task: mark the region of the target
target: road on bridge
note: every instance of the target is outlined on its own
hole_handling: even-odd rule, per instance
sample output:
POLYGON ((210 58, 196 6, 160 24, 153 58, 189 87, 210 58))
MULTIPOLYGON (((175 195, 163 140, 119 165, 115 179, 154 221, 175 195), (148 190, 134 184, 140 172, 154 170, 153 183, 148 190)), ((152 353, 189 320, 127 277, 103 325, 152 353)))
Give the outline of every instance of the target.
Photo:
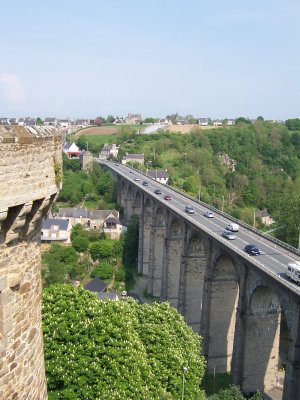
POLYGON ((225 239, 221 235, 231 220, 220 213, 214 212, 214 218, 208 218, 203 215, 209 208, 195 199, 194 201, 188 198, 169 187, 159 183, 153 179, 125 165, 111 162, 101 162, 122 176, 158 201, 162 203, 167 207, 179 214, 196 226, 212 235, 221 242, 247 258, 270 275, 281 281, 283 285, 287 286, 292 290, 300 295, 300 288, 286 277, 287 264, 296 261, 300 261, 300 257, 296 254, 266 238, 245 227, 240 225, 238 232, 235 232, 236 240, 231 240, 225 239), (253 244, 257 246, 262 253, 257 256, 252 256, 245 253, 244 249, 246 244, 253 244), (196 214, 186 214, 185 209, 186 205, 192 205, 196 214), (164 195, 171 195, 171 200, 164 200, 164 195), (161 194, 154 194, 156 188, 161 189, 161 194), (144 180, 148 182, 148 186, 143 185, 144 180))

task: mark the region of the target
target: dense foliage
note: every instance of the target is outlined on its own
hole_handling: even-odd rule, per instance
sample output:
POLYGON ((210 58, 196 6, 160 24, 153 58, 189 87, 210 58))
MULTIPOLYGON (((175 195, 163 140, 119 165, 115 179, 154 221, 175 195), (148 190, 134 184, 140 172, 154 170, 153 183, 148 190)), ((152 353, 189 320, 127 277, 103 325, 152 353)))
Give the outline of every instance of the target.
POLYGON ((95 163, 93 166, 93 171, 88 173, 82 172, 80 170, 80 164, 79 160, 70 160, 64 155, 63 161, 64 177, 63 182, 63 186, 58 199, 60 202, 64 202, 71 206, 76 206, 84 200, 85 202, 92 201, 94 208, 105 209, 110 209, 114 208, 115 194, 115 185, 113 177, 111 173, 103 171, 99 165, 95 163))
POLYGON ((167 131, 157 134, 136 136, 133 142, 125 141, 122 146, 123 151, 134 152, 144 152, 147 165, 156 168, 168 169, 171 180, 171 184, 195 196, 201 196, 202 200, 221 209, 223 201, 225 211, 251 224, 253 220, 253 209, 262 209, 266 208, 277 222, 275 234, 280 238, 296 246, 298 245, 298 226, 300 226, 300 131, 297 120, 290 120, 290 124, 284 125, 264 121, 260 118, 254 123, 240 118, 236 127, 205 130, 194 128, 190 135, 174 134, 167 131))
POLYGON ((125 273, 125 282, 127 288, 131 288, 135 281, 134 277, 137 271, 138 249, 138 241, 139 233, 138 216, 133 215, 130 220, 124 240, 123 249, 123 262, 125 273))
MULTIPOLYGON (((239 387, 231 385, 229 388, 220 390, 218 393, 209 397, 209 400, 244 400, 244 397, 239 387)), ((262 400, 262 396, 259 392, 251 397, 251 400, 262 400)))
POLYGON ((43 292, 43 322, 45 363, 48 386, 49 400, 65 399, 90 400, 107 400, 128 399, 139 400, 179 399, 182 385, 182 366, 188 367, 185 386, 185 399, 200 400, 206 398, 199 387, 204 372, 205 364, 204 360, 200 355, 200 338, 185 323, 182 317, 166 303, 140 306, 133 300, 110 301, 102 302, 93 294, 81 288, 74 288, 70 285, 53 285, 43 292))

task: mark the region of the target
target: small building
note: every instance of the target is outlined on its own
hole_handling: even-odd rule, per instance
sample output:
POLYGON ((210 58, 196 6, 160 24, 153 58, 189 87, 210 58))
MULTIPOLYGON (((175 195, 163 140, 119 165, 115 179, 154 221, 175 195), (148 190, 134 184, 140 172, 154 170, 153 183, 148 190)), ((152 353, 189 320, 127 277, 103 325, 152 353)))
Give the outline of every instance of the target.
POLYGON ((70 243, 70 235, 72 226, 68 219, 62 220, 64 219, 47 219, 43 219, 42 223, 41 232, 41 242, 59 242, 70 243))
POLYGON ((97 297, 102 301, 109 300, 118 301, 119 299, 119 297, 117 293, 113 292, 100 292, 102 293, 97 293, 97 297))
POLYGON ((124 124, 125 124, 125 121, 123 117, 118 117, 114 120, 113 124, 117 125, 124 124))
POLYGON ((70 120, 68 119, 59 119, 57 122, 60 127, 65 128, 69 128, 71 125, 72 124, 70 120))
POLYGON ((108 284, 103 281, 98 277, 96 277, 87 284, 83 287, 87 290, 98 294, 104 292, 107 288, 108 284))
POLYGON ((69 219, 71 223, 71 227, 77 224, 80 224, 92 229, 102 229, 105 220, 108 216, 112 215, 119 219, 119 212, 116 210, 93 210, 82 208, 59 208, 59 218, 65 219, 69 219))
POLYGON ((127 228, 121 224, 120 220, 116 216, 111 213, 104 221, 103 226, 103 232, 108 235, 109 235, 111 239, 118 240, 120 237, 121 233, 125 233, 127 230, 127 228))
POLYGON ((142 120, 141 115, 139 114, 131 114, 129 113, 125 120, 126 122, 126 124, 137 124, 141 122, 142 120))
POLYGON ((226 125, 231 126, 235 125, 235 120, 233 119, 228 119, 226 125))
POLYGON ((74 143, 72 143, 66 142, 63 146, 63 151, 67 156, 70 159, 79 159, 79 157, 81 152, 78 146, 74 143))
POLYGON ((163 184, 168 184, 169 179, 169 175, 167 171, 155 169, 156 170, 147 170, 145 174, 158 182, 159 182, 163 184))
POLYGON ((90 123, 88 119, 77 119, 75 122, 75 126, 78 128, 82 128, 86 127, 90 125, 90 123))
POLYGON ((46 126, 56 126, 58 121, 56 118, 52 117, 47 117, 46 119, 45 117, 44 124, 46 126))
POLYGON ((118 155, 119 148, 120 147, 115 144, 104 144, 104 145, 100 153, 99 154, 99 160, 106 160, 110 157, 116 159, 118 155))
POLYGON ((129 162, 142 164, 143 166, 144 162, 144 153, 138 154, 132 154, 126 153, 122 160, 122 164, 127 164, 129 162))
POLYGON ((260 218, 262 222, 264 225, 268 226, 272 225, 275 221, 268 212, 267 209, 262 209, 264 210, 256 210, 255 213, 255 218, 260 218))
POLYGON ((198 123, 200 126, 207 126, 209 125, 209 121, 208 118, 199 118, 198 123))
POLYGON ((80 160, 81 171, 85 172, 92 171, 93 167, 93 155, 88 151, 82 151, 79 156, 80 160))
POLYGON ((223 125, 222 120, 217 119, 213 121, 213 126, 222 126, 223 125))
POLYGON ((36 119, 31 117, 24 117, 26 118, 21 117, 20 119, 19 117, 18 124, 20 126, 35 126, 36 124, 36 119))

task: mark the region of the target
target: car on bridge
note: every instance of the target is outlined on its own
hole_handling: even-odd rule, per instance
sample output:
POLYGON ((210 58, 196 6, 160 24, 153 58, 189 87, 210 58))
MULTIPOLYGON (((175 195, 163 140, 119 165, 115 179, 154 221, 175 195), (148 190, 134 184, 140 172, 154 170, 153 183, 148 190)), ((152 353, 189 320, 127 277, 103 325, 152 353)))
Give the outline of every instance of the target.
POLYGON ((140 178, 134 178, 134 181, 140 181, 140 178))
POLYGON ((194 214, 195 212, 195 211, 192 205, 186 205, 185 209, 185 213, 186 212, 189 214, 194 214))
POLYGON ((166 195, 165 194, 164 199, 168 201, 171 200, 171 196, 170 195, 166 195))
POLYGON ((260 251, 257 246, 252 244, 249 244, 245 246, 244 251, 249 254, 252 255, 260 255, 260 251))
POLYGON ((207 210, 204 214, 205 217, 209 218, 213 218, 214 217, 214 213, 213 212, 208 210, 208 212, 207 210))
POLYGON ((233 232, 238 232, 239 230, 239 225, 235 223, 229 223, 226 228, 226 230, 233 232))
POLYGON ((224 237, 229 240, 233 240, 237 238, 236 237, 231 231, 228 230, 224 230, 226 231, 223 231, 221 235, 224 237))
POLYGON ((148 182, 147 181, 143 181, 143 186, 148 186, 148 182))
POLYGON ((154 193, 157 194, 161 194, 161 190, 159 189, 155 189, 154 193))

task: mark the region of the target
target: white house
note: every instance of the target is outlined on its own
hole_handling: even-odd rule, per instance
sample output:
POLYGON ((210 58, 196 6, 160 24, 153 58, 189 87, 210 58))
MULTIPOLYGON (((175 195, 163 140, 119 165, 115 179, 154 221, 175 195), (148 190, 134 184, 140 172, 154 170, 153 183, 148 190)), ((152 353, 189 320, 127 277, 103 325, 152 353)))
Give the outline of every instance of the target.
POLYGON ((218 119, 213 121, 213 126, 222 126, 223 124, 221 120, 218 119))
POLYGON ((146 175, 150 177, 158 182, 159 182, 163 184, 168 184, 169 179, 169 175, 168 175, 167 171, 163 170, 159 170, 155 169, 157 170, 148 170, 146 171, 146 175))
POLYGON ((59 242, 70 243, 70 235, 72 227, 70 222, 67 218, 66 220, 60 219, 49 219, 51 218, 42 220, 41 235, 41 242, 59 242))
POLYGON ((104 145, 100 153, 99 154, 99 160, 106 160, 111 156, 115 159, 116 159, 118 155, 119 148, 120 147, 115 144, 104 144, 104 145))
POLYGON ((56 126, 58 122, 58 120, 56 118, 52 117, 48 118, 50 117, 46 118, 45 117, 44 124, 46 126, 56 126))
POLYGON ((144 153, 138 154, 132 154, 126 153, 122 160, 122 164, 127 164, 129 162, 135 162, 140 164, 144 164, 144 153))
POLYGON ((81 152, 78 146, 74 143, 70 143, 66 142, 63 147, 63 151, 67 156, 69 159, 78 158, 79 158, 81 152))
POLYGON ((125 233, 128 229, 124 226, 122 226, 119 220, 115 215, 111 213, 104 221, 103 225, 103 229, 104 233, 109 235, 111 239, 119 239, 121 233, 125 233))
POLYGON ((233 119, 228 119, 227 121, 227 125, 230 126, 236 125, 235 124, 235 120, 233 119))
POLYGON ((200 126, 208 126, 208 118, 199 118, 198 123, 200 126))

